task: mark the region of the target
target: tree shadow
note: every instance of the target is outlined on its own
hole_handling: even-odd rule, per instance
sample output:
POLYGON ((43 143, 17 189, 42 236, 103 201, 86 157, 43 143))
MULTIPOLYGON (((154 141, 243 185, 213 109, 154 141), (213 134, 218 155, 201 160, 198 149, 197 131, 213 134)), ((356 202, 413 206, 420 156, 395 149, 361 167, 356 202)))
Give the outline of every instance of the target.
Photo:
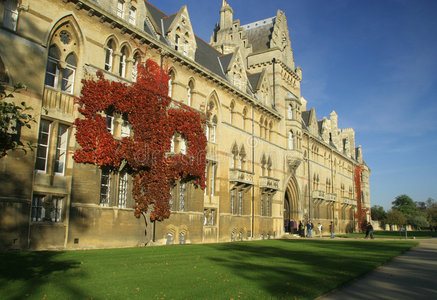
MULTIPOLYGON (((47 284, 53 274, 65 272, 74 269, 79 269, 81 262, 74 260, 68 260, 62 259, 63 252, 8 252, 0 254, 0 259, 2 262, 0 266, 0 289, 5 290, 8 284, 12 282, 22 282, 21 289, 14 289, 9 295, 9 299, 23 299, 28 296, 43 293, 42 287, 47 284)), ((79 286, 74 286, 69 280, 56 283, 62 286, 56 286, 72 299, 82 299, 86 298, 79 286)), ((78 277, 83 277, 84 273, 77 272, 73 275, 69 275, 69 277, 73 276, 78 277)))
MULTIPOLYGON (((314 298, 344 284, 354 278, 370 271, 391 258, 386 255, 377 255, 375 249, 386 250, 393 250, 391 246, 378 243, 364 241, 360 243, 309 240, 302 241, 288 240, 269 241, 267 246, 262 242, 220 244, 209 246, 222 251, 231 252, 233 255, 225 255, 218 257, 207 257, 212 261, 231 270, 233 274, 246 280, 250 280, 273 297, 278 298, 288 298, 292 297, 303 298, 314 298), (360 261, 354 253, 358 251, 369 253, 360 261), (300 244, 298 247, 289 244, 300 244), (335 255, 341 251, 342 255, 335 255), (298 249, 301 244, 302 249, 298 249)), ((405 245, 398 248, 400 254, 405 249, 405 245)))

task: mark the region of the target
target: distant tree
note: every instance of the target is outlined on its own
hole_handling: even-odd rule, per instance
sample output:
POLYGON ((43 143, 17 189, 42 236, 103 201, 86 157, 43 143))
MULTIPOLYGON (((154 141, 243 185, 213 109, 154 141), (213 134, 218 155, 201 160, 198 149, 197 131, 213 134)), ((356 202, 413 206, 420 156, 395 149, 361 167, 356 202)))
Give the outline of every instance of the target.
POLYGON ((387 214, 382 206, 376 205, 375 205, 371 207, 371 216, 372 220, 383 221, 385 221, 387 214))
POLYGON ((24 102, 17 104, 10 100, 14 97, 14 93, 19 93, 19 91, 26 88, 23 84, 19 83, 14 86, 13 91, 8 91, 5 86, 0 84, 0 158, 6 156, 9 150, 22 150, 26 152, 26 148, 32 149, 30 143, 24 144, 20 138, 20 131, 23 126, 30 128, 32 123, 36 120, 28 113, 33 109, 27 106, 24 102))
POLYGON ((399 210, 393 209, 388 212, 387 211, 386 223, 392 225, 396 225, 400 226, 405 225, 407 220, 406 219, 402 213, 399 210))
POLYGON ((407 220, 418 211, 418 210, 413 200, 408 196, 404 194, 397 197, 396 197, 395 201, 392 202, 392 209, 398 210, 398 211, 402 213, 407 220))
POLYGON ((411 225, 415 228, 420 230, 421 229, 429 226, 429 223, 425 215, 421 212, 417 212, 417 213, 412 215, 408 221, 409 224, 411 225))
POLYGON ((426 209, 425 214, 430 226, 437 226, 437 203, 434 199, 430 198, 428 198, 426 202, 426 209))
POLYGON ((427 206, 426 202, 421 201, 417 201, 415 202, 414 202, 417 209, 421 211, 425 211, 427 208, 427 206))

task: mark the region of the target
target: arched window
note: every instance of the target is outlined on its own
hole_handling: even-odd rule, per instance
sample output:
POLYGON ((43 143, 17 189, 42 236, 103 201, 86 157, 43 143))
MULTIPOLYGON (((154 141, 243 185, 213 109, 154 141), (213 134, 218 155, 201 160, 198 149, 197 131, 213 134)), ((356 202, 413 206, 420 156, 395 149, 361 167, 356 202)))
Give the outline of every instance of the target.
POLYGON ((293 120, 293 108, 291 104, 288 106, 288 111, 287 118, 291 120, 292 118, 293 120))
POLYGON ((138 67, 141 61, 141 56, 139 52, 136 52, 133 57, 134 58, 134 62, 133 64, 131 78, 133 82, 136 82, 138 73, 138 67))
POLYGON ((217 116, 214 116, 212 119, 211 130, 211 134, 210 132, 211 136, 210 141, 214 143, 216 142, 216 132, 217 120, 217 116))
POLYGON ((126 46, 124 46, 121 50, 121 54, 119 68, 119 75, 124 78, 126 77, 127 59, 128 54, 128 50, 126 46))
POLYGON ((288 148, 289 150, 293 150, 294 146, 294 140, 293 142, 294 137, 293 136, 293 132, 291 131, 289 131, 288 136, 288 148))
POLYGON ((169 245, 173 244, 173 235, 170 233, 168 233, 166 237, 166 244, 169 245))
POLYGON ((230 119, 229 120, 230 124, 233 124, 233 117, 235 105, 234 101, 232 101, 230 105, 229 111, 230 109, 230 116, 229 114, 230 119))
POLYGON ((113 65, 113 58, 115 47, 114 42, 112 39, 108 41, 105 47, 105 70, 108 71, 112 71, 113 65))
POLYGON ((193 93, 194 85, 192 80, 191 79, 187 87, 187 105, 190 106, 192 105, 192 97, 193 93))
POLYGON ((169 73, 168 90, 168 97, 172 98, 173 88, 174 80, 175 78, 175 74, 173 70, 172 69, 169 73))
POLYGON ((4 27, 5 27, 11 30, 16 31, 18 20, 19 13, 18 10, 18 1, 16 0, 7 0, 5 5, 3 23, 4 27))
POLYGON ((46 70, 45 85, 48 86, 56 88, 58 86, 59 72, 59 67, 58 67, 60 55, 58 48, 54 45, 53 45, 49 47, 49 52, 46 70))
POLYGON ((185 244, 185 236, 183 232, 179 233, 179 244, 185 244))

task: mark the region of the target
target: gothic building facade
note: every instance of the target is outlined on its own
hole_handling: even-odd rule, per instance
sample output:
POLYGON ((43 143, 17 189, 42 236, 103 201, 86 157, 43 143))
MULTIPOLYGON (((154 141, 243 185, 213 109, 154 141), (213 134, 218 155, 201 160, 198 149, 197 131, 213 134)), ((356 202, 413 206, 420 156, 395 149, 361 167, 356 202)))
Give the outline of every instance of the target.
MULTIPOLYGON (((35 145, 34 151, 14 151, 0 159, 0 247, 10 249, 64 249, 106 247, 124 247, 147 244, 203 243, 275 238, 294 232, 294 227, 300 220, 323 224, 326 230, 333 221, 336 233, 356 230, 357 198, 364 208, 370 208, 369 169, 363 160, 361 146, 356 147, 354 129, 339 129, 337 114, 333 111, 328 118, 317 119, 315 111, 301 94, 302 69, 295 65, 286 15, 280 10, 272 17, 244 25, 234 18, 233 8, 224 0, 209 43, 196 36, 191 24, 188 8, 184 6, 169 16, 147 1, 138 0, 5 0, 0 2, 0 79, 3 86, 10 88, 17 82, 23 82, 28 88, 15 96, 14 101, 24 101, 32 108, 36 123, 19 131, 20 138, 35 145), (153 223, 133 217, 132 179, 126 174, 109 173, 94 166, 76 163, 72 154, 79 147, 75 140, 74 119, 81 117, 74 99, 80 96, 81 80, 101 70, 107 79, 129 83, 136 80, 136 65, 146 59, 153 59, 170 71, 169 95, 174 101, 183 103, 209 117, 205 131, 208 140, 206 176, 207 187, 204 191, 189 184, 175 184, 171 192, 171 217, 165 221, 153 223), (357 167, 362 170, 358 190, 354 178, 357 167), (358 198, 357 190, 363 191, 358 198)), ((107 116, 108 128, 116 138, 135 134, 121 116, 107 116)), ((184 143, 177 137, 171 151, 183 151, 184 143)))

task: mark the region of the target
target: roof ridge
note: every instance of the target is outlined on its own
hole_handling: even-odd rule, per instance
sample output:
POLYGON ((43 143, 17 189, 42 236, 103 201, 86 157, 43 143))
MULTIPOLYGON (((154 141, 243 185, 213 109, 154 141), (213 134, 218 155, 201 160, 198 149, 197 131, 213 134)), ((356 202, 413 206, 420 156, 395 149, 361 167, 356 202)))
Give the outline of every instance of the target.
POLYGON ((165 15, 166 18, 168 15, 154 5, 148 1, 146 0, 143 1, 146 2, 154 8, 160 12, 165 15))

